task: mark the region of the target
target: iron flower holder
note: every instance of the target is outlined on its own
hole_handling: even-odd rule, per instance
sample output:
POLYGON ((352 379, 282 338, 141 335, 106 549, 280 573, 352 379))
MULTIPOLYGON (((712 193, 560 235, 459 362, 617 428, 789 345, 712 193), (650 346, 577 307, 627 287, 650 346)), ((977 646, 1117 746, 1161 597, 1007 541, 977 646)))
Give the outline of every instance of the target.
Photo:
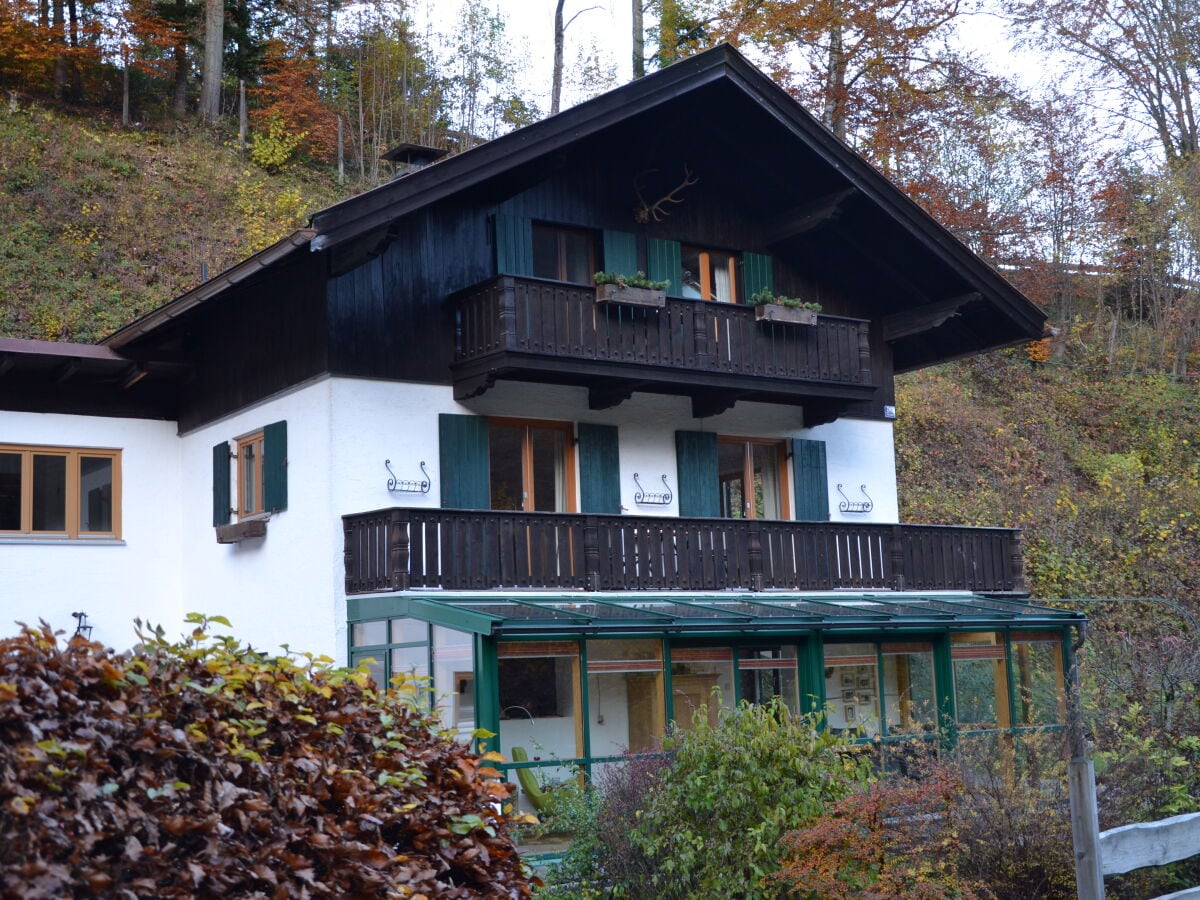
POLYGON ((870 513, 873 509, 874 505, 873 501, 867 493, 865 484, 860 485, 860 491, 865 499, 863 500, 850 500, 842 489, 843 485, 839 482, 836 487, 837 491, 843 498, 839 505, 839 510, 843 513, 856 513, 861 514, 870 513))
POLYGON ((666 491, 660 492, 654 492, 646 491, 640 482, 638 473, 633 473, 633 479, 638 490, 634 497, 634 503, 641 505, 654 505, 665 506, 670 504, 673 500, 673 494, 667 482, 667 477, 665 473, 660 477, 666 491))
POLYGON ((398 492, 428 494, 431 484, 425 462, 421 461, 419 466, 424 478, 420 479, 398 479, 391 467, 390 460, 385 460, 385 466, 390 476, 387 485, 388 492, 398 492))

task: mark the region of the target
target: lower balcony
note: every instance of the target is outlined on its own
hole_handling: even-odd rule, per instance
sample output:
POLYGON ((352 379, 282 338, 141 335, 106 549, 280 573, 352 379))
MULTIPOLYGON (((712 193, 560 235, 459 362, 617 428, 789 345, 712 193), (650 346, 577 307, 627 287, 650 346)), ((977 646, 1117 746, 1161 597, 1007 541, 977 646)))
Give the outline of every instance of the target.
POLYGON ((661 518, 471 510, 391 509, 344 516, 346 594, 426 589, 469 591, 517 588, 583 591, 841 590, 964 591, 995 596, 1026 597, 1019 529, 697 518, 661 518))
POLYGON ((874 392, 867 321, 821 314, 814 325, 798 325, 756 321, 754 306, 669 297, 661 308, 597 303, 595 288, 531 278, 500 276, 463 292, 452 299, 456 322, 454 377, 456 398, 463 400, 485 392, 500 378, 587 386, 590 390, 589 403, 594 410, 614 406, 638 390, 691 396, 696 416, 714 415, 740 399, 812 404, 814 415, 872 397, 874 392))

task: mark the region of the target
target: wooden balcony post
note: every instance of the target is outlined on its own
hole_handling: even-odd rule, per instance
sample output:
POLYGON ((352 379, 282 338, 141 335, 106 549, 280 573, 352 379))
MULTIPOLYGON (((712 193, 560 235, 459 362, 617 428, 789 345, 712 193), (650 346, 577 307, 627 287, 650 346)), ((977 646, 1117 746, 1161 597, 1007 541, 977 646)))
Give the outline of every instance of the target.
POLYGON ((869 330, 869 323, 863 322, 858 325, 858 344, 860 379, 861 384, 871 384, 871 364, 869 330))
POLYGON ((763 561, 763 556, 761 540, 761 526, 758 520, 750 520, 748 532, 748 557, 750 581, 750 590, 755 591, 762 591, 764 586, 763 561))
POLYGON ((708 308, 708 304, 702 302, 693 304, 692 313, 692 336, 697 369, 704 370, 713 368, 712 336, 708 308))
POLYGON ((409 570, 410 562, 410 538, 408 529, 409 525, 400 510, 392 510, 389 526, 389 574, 391 591, 408 591, 410 582, 409 570))
POLYGON ((598 521, 594 516, 586 516, 583 530, 585 574, 585 589, 589 591, 599 591, 600 574, 599 569, 599 554, 598 521))
POLYGON ((1012 581, 1012 590, 1016 593, 1023 594, 1027 593, 1023 563, 1022 532, 1015 528, 1011 534, 1010 555, 1010 573, 1012 581))
POLYGON ((517 326, 516 297, 515 282, 511 277, 500 278, 498 297, 499 305, 500 347, 506 349, 516 348, 517 326))
POLYGON ((892 529, 890 544, 890 559, 892 574, 892 589, 899 591, 907 590, 907 579, 905 569, 905 559, 903 535, 903 526, 895 525, 892 529))
POLYGON ((354 593, 357 586, 356 581, 352 574, 355 565, 354 542, 355 527, 352 521, 343 517, 344 545, 344 581, 345 591, 347 595, 354 593))

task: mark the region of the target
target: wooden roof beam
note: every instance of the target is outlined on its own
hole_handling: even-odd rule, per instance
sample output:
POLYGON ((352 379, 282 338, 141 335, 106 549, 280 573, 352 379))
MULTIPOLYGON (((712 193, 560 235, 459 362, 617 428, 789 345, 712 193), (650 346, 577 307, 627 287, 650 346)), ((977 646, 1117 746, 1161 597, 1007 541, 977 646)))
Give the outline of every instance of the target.
POLYGON ((59 367, 56 372, 54 378, 55 383, 60 384, 64 383, 76 374, 80 368, 81 364, 81 359, 77 358, 71 358, 59 367))
POLYGON ((822 196, 813 202, 797 208, 784 215, 777 218, 767 225, 765 240, 767 244, 775 244, 787 239, 793 238, 831 223, 844 212, 848 201, 859 192, 856 188, 851 187, 822 196))
POLYGON ((882 333, 884 341, 894 341, 920 333, 933 330, 961 313, 962 308, 968 304, 983 299, 979 292, 969 292, 949 299, 911 308, 885 316, 882 320, 882 333))
POLYGON ((4 376, 12 369, 15 364, 15 356, 10 353, 0 354, 0 377, 4 376))

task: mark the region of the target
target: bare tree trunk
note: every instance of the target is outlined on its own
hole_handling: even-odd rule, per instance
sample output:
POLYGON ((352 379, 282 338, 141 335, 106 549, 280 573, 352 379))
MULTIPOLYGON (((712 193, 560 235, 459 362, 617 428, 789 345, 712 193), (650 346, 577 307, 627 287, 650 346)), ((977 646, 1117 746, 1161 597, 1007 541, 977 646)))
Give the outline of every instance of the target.
POLYGON ((60 99, 65 99, 67 78, 67 61, 65 49, 65 17, 63 0, 54 0, 53 7, 53 42, 60 46, 55 59, 54 80, 56 96, 60 99))
POLYGON ((554 19, 554 44, 552 90, 550 115, 557 114, 560 110, 561 93, 563 69, 564 28, 563 19, 563 12, 565 0, 557 0, 554 19))
POLYGON ((176 116, 181 117, 186 113, 187 105, 188 72, 187 63, 187 52, 186 41, 184 37, 178 36, 173 48, 173 55, 175 67, 174 78, 174 88, 173 109, 176 116))
POLYGON ((247 149, 248 128, 248 113, 246 101, 245 79, 239 79, 239 145, 243 153, 247 149))
POLYGON ((645 55, 643 13, 642 0, 632 0, 632 55, 633 75, 634 79, 644 77, 646 72, 645 65, 645 55))
POLYGON ((128 59, 125 59, 123 67, 122 88, 122 126, 127 128, 131 125, 130 104, 130 75, 128 59))
POLYGON ((211 124, 220 117, 220 96, 223 62, 223 48, 224 4, 223 0, 205 0, 205 44, 200 105, 200 116, 203 121, 211 124))
POLYGON ((78 61, 78 56, 75 52, 79 46, 79 25, 77 0, 68 0, 67 4, 69 28, 69 45, 72 51, 68 64, 70 70, 71 92, 71 99, 77 102, 82 99, 82 75, 78 61))
POLYGON ((337 152, 338 180, 339 184, 344 184, 345 180, 344 147, 344 121, 342 115, 337 115, 337 152))
POLYGON ((829 55, 828 72, 822 117, 824 124, 831 129, 838 138, 845 141, 847 132, 845 103, 846 99, 845 94, 846 60, 844 50, 840 1, 835 6, 835 18, 831 26, 829 36, 829 55))

